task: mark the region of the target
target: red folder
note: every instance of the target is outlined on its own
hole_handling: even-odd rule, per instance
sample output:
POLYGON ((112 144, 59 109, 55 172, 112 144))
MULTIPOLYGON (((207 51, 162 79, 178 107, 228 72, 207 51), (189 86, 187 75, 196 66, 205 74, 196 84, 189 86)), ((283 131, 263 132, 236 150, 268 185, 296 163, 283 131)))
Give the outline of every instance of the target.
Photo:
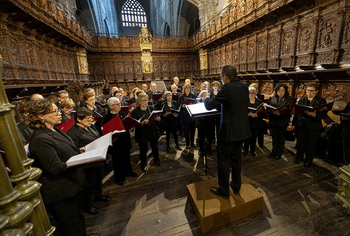
POLYGON ((58 126, 57 128, 64 133, 66 133, 69 129, 73 127, 74 123, 74 118, 72 118, 67 121, 58 126))
POLYGON ((136 103, 133 103, 128 106, 128 110, 127 114, 130 115, 131 115, 132 111, 136 108, 136 103))
POLYGON ((159 101, 160 97, 161 99, 163 95, 162 93, 156 93, 152 95, 152 100, 155 101, 159 101))
POLYGON ((161 110, 156 110, 152 111, 152 112, 148 118, 149 122, 153 122, 157 117, 161 116, 161 115, 163 111, 161 110))
POLYGON ((102 107, 103 108, 107 108, 108 105, 106 104, 102 104, 96 101, 95 100, 95 105, 98 105, 102 107))
POLYGON ((125 128, 125 130, 129 130, 140 124, 140 122, 143 117, 140 118, 140 120, 137 120, 130 116, 126 116, 122 121, 125 128))
POLYGON ((125 130, 125 128, 118 114, 117 116, 116 116, 101 127, 101 132, 102 130, 103 135, 107 134, 116 130, 121 131, 121 130, 125 130))
POLYGON ((93 111, 93 117, 96 122, 99 122, 103 117, 103 116, 95 111, 93 111))
POLYGON ((196 102, 196 99, 186 98, 185 97, 184 104, 188 105, 193 104, 197 103, 196 102))
POLYGON ((180 113, 181 107, 180 105, 179 109, 175 110, 177 109, 170 108, 169 111, 174 115, 176 115, 180 113))
POLYGON ((291 106, 292 108, 291 104, 286 104, 276 108, 270 105, 266 104, 264 104, 264 106, 267 110, 268 111, 272 113, 275 112, 279 112, 281 116, 282 115, 288 115, 291 111, 291 106))
POLYGON ((328 103, 320 105, 316 107, 307 106, 298 104, 295 105, 295 114, 302 114, 306 111, 312 112, 316 111, 317 113, 320 112, 326 112, 332 109, 334 102, 330 102, 332 103, 328 103))
POLYGON ((126 112, 124 113, 128 113, 128 110, 129 106, 121 106, 121 111, 126 112))
POLYGON ((264 103, 262 103, 256 108, 252 107, 248 107, 248 114, 250 112, 255 113, 262 112, 264 108, 262 107, 264 107, 264 103))
POLYGON ((173 92, 172 96, 172 100, 177 101, 178 101, 180 94, 174 94, 173 92))

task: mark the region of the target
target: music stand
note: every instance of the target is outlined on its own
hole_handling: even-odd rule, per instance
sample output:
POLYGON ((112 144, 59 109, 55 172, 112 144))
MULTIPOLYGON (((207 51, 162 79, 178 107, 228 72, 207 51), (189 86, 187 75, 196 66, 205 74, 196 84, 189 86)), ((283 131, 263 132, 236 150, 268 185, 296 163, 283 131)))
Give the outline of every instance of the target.
MULTIPOLYGON (((187 104, 186 108, 192 119, 195 120, 205 119, 212 118, 220 116, 221 112, 217 111, 217 109, 207 110, 204 105, 204 103, 196 103, 198 104, 188 105, 187 104)), ((199 177, 204 171, 206 176, 208 176, 208 172, 211 176, 215 177, 213 173, 210 170, 207 163, 207 147, 208 143, 207 139, 204 143, 204 158, 205 166, 203 170, 192 179, 189 181, 191 182, 198 177, 199 177)))
POLYGON ((215 175, 211 172, 209 166, 208 168, 207 159, 207 149, 208 141, 205 141, 204 144, 204 157, 205 167, 201 170, 202 171, 195 176, 195 177, 188 181, 190 182, 190 183, 197 178, 204 172, 205 172, 205 176, 208 176, 208 172, 212 177, 215 177, 215 175))

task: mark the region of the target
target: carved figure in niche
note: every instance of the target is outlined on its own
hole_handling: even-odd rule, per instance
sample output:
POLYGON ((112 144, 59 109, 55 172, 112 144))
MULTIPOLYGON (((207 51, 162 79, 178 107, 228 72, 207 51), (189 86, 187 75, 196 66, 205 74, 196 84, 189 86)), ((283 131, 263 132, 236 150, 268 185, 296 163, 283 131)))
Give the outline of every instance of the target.
POLYGON ((20 53, 17 40, 12 38, 11 41, 9 50, 10 54, 11 62, 13 64, 17 64, 19 63, 20 53))
POLYGON ((144 61, 145 71, 146 73, 151 72, 151 68, 150 61, 144 61))
POLYGON ((276 36, 274 36, 270 38, 270 43, 269 48, 270 50, 269 49, 270 55, 268 56, 272 57, 276 55, 277 41, 276 36))
POLYGON ((245 48, 243 45, 241 48, 241 54, 240 52, 241 60, 241 61, 245 61, 245 48))
POLYGON ((304 30, 301 34, 301 41, 299 45, 299 51, 301 51, 301 52, 309 49, 309 43, 311 36, 311 31, 308 29, 304 30))
POLYGON ((221 54, 221 64, 224 65, 225 65, 226 61, 225 60, 225 52, 224 47, 221 54))
POLYGON ((166 71, 164 72, 168 71, 168 62, 164 62, 163 64, 162 71, 166 71))
POLYGON ((121 64, 117 64, 116 70, 117 68, 117 73, 121 74, 122 72, 123 74, 123 68, 121 64))
POLYGON ((323 47, 327 47, 331 45, 332 44, 331 35, 332 31, 333 33, 333 27, 331 23, 326 21, 322 24, 321 33, 320 31, 321 36, 322 37, 320 37, 322 41, 320 46, 323 47))
POLYGON ((140 64, 136 64, 135 67, 135 72, 137 73, 141 73, 141 65, 140 64))
POLYGON ((176 71, 176 69, 175 62, 171 62, 170 65, 170 71, 176 71))
POLYGON ((259 58, 264 58, 265 56, 265 40, 263 39, 262 38, 259 42, 259 44, 257 56, 259 58))
POLYGON ((46 0, 39 0, 39 7, 42 9, 44 9, 46 5, 46 0))
POLYGON ((261 93, 263 94, 272 95, 273 89, 273 85, 270 83, 264 83, 262 87, 261 88, 261 93))
POLYGON ((211 32, 214 33, 216 32, 216 26, 214 21, 211 26, 211 32))
POLYGON ((292 35, 291 31, 289 31, 284 34, 284 36, 282 46, 282 54, 289 54, 291 51, 292 35))
POLYGON ((178 71, 182 72, 183 70, 183 62, 180 62, 178 65, 178 71))
POLYGON ((248 52, 249 57, 249 61, 250 61, 254 60, 255 52, 255 45, 253 42, 249 44, 249 54, 248 52))
POLYGON ((105 66, 106 70, 106 74, 112 74, 112 67, 111 63, 106 63, 106 68, 105 66))
POLYGON ((157 72, 159 71, 160 66, 159 61, 155 61, 154 64, 154 71, 157 72))
POLYGON ((237 12, 238 18, 240 18, 245 15, 245 7, 246 5, 245 0, 240 0, 239 2, 238 0, 237 10, 238 8, 237 12))
POLYGON ((132 65, 128 64, 127 66, 126 64, 126 73, 132 73, 132 65))
POLYGON ((231 64, 231 47, 230 47, 226 49, 226 64, 231 64))
POLYGON ((234 47, 233 54, 233 64, 236 64, 237 66, 238 60, 238 51, 237 46, 235 49, 234 47))

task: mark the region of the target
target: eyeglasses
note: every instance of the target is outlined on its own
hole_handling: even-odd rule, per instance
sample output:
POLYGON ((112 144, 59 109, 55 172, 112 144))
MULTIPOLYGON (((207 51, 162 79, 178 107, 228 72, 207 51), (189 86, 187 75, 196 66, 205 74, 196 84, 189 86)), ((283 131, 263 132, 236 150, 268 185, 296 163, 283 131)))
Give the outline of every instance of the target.
POLYGON ((91 116, 87 117, 86 117, 83 119, 89 120, 93 120, 93 117, 91 116))
POLYGON ((148 102, 148 100, 140 100, 143 102, 148 102))
POLYGON ((57 116, 58 115, 61 113, 59 110, 55 110, 51 112, 49 112, 57 116))
POLYGON ((317 90, 305 90, 308 92, 315 92, 317 90))

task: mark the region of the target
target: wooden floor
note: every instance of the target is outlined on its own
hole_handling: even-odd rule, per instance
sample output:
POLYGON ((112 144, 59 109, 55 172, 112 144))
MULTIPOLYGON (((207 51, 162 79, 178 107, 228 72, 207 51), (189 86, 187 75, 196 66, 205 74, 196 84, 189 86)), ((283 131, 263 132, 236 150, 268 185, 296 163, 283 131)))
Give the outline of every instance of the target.
MULTIPOLYGON (((306 170, 301 163, 296 165, 292 163, 295 155, 294 142, 287 142, 285 152, 281 160, 275 161, 268 158, 271 148, 271 140, 270 136, 265 136, 265 148, 257 150, 258 157, 247 156, 242 159, 242 177, 261 192, 264 198, 265 205, 262 213, 258 213, 249 218, 224 226, 213 232, 209 232, 204 235, 306 235, 350 235, 350 218, 335 201, 335 194, 337 190, 338 168, 319 159, 314 160, 315 166, 306 170)), ((198 158, 198 148, 176 152, 173 147, 168 155, 165 151, 165 136, 163 136, 159 144, 161 166, 156 166, 153 162, 151 154, 149 158, 149 169, 143 173, 138 162, 138 155, 137 146, 134 145, 132 156, 132 163, 134 170, 140 175, 135 178, 129 177, 122 187, 115 184, 111 170, 107 170, 104 186, 104 193, 112 198, 110 202, 95 203, 101 210, 100 214, 94 216, 86 214, 87 233, 99 233, 103 236, 130 235, 140 235, 144 236, 155 235, 202 235, 198 221, 187 200, 186 186, 204 167, 203 158, 198 158)), ((212 156, 208 156, 208 165, 213 173, 217 176, 216 151, 212 156)), ((193 181, 200 181, 209 177, 201 176, 193 181)), ((180 144, 184 148, 185 143, 181 140, 180 144)))

